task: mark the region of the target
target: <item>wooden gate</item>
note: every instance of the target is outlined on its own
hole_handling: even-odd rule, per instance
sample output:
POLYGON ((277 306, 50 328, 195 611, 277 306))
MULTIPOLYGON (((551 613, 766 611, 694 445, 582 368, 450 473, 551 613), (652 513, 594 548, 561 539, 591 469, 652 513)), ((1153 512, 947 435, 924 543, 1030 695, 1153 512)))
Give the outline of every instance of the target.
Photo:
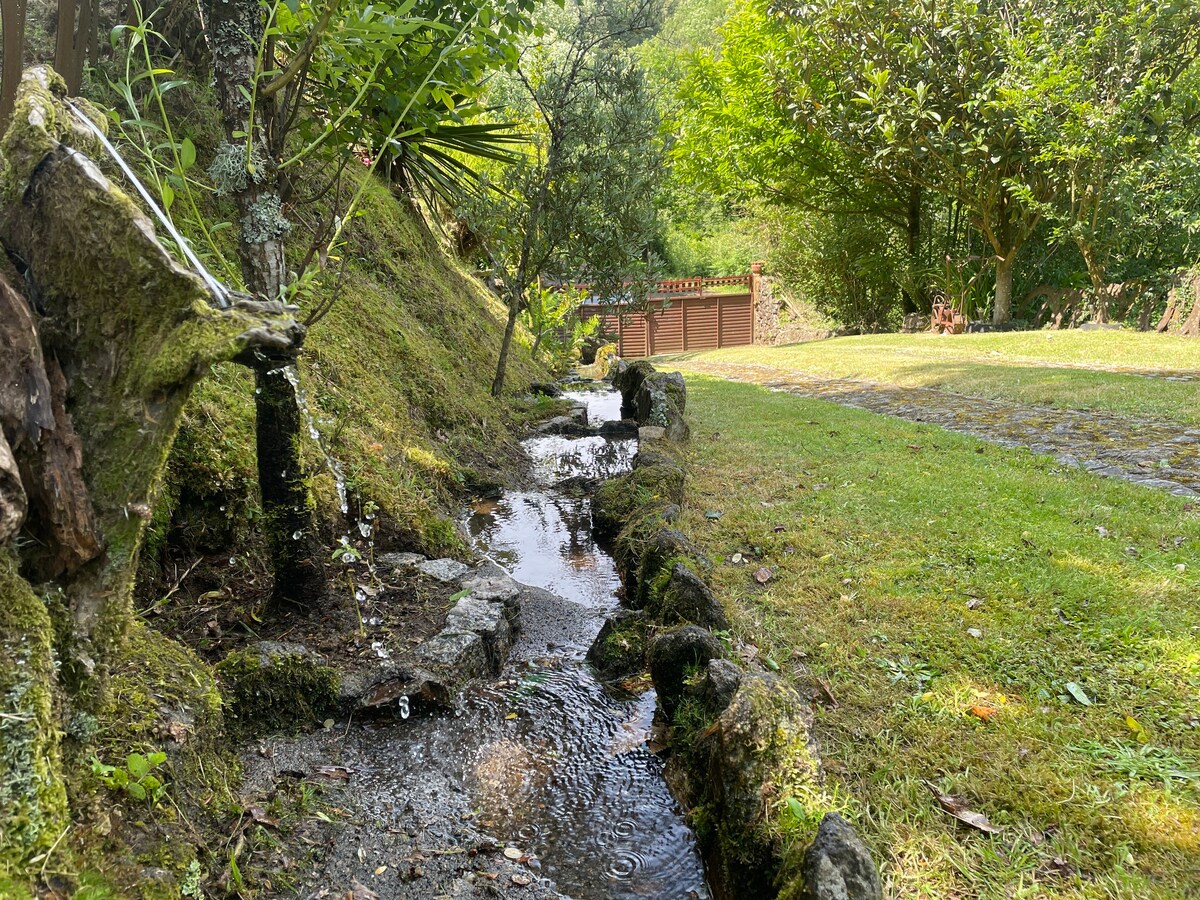
POLYGON ((758 273, 749 275, 723 278, 700 278, 659 282, 643 307, 635 309, 623 302, 611 304, 587 302, 580 307, 579 314, 583 319, 599 316, 603 333, 613 335, 618 343, 620 355, 627 359, 750 344, 754 342, 758 273))

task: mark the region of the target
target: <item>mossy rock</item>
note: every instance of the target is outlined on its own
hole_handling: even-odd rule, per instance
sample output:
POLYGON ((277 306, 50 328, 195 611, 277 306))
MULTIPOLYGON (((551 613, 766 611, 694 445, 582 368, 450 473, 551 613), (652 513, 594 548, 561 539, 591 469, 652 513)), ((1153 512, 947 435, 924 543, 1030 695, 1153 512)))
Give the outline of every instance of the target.
POLYGON ((229 655, 217 665, 216 670, 226 702, 228 731, 237 739, 244 740, 272 732, 290 732, 306 725, 321 721, 337 712, 339 678, 336 671, 300 645, 270 642, 263 642, 229 655))
POLYGON ((613 385, 622 395, 623 409, 634 410, 636 395, 643 382, 657 371, 652 364, 644 360, 639 360, 632 363, 619 362, 613 375, 613 385))
POLYGON ((0 549, 0 646, 0 838, 0 871, 18 873, 36 856, 47 851, 61 835, 69 823, 66 796, 60 770, 59 728, 54 709, 53 684, 55 676, 52 623, 45 604, 18 574, 15 560, 8 551, 0 549))
POLYGON ((664 624, 693 624, 714 630, 727 631, 731 627, 720 602, 687 559, 680 559, 672 563, 669 568, 664 567, 655 580, 647 597, 646 611, 654 621, 664 624))
POLYGON ((705 564, 701 553, 688 537, 679 530, 662 525, 660 520, 648 520, 646 528, 630 533, 623 532, 618 541, 618 559, 625 577, 627 602, 635 608, 645 608, 655 597, 659 603, 667 589, 672 571, 676 565, 682 564, 693 572, 699 572, 705 564))
POLYGON ((109 689, 98 719, 105 724, 103 735, 97 742, 96 753, 105 762, 119 761, 133 750, 161 749, 168 754, 174 790, 211 801, 230 801, 228 784, 236 777, 237 761, 227 746, 223 698, 211 667, 188 648, 148 626, 137 622, 131 625, 113 661, 109 689))
POLYGON ((685 474, 681 466, 665 463, 639 466, 627 474, 608 480, 597 489, 592 501, 592 519, 594 532, 603 539, 613 539, 638 515, 651 508, 680 504, 683 498, 685 474))
MULTIPOLYGON (((807 708, 795 691, 773 676, 747 672, 727 708, 698 739, 699 758, 707 760, 707 772, 692 779, 702 794, 694 799, 712 810, 714 823, 708 849, 719 863, 722 883, 738 885, 737 897, 775 897, 785 844, 783 816, 795 817, 787 808, 788 797, 801 801, 818 795, 819 765, 811 744, 807 708)), ((807 816, 818 820, 827 810, 806 810, 807 816)))
POLYGON ((649 627, 645 616, 639 612, 628 610, 618 610, 616 614, 605 622, 598 636, 588 651, 587 659, 606 678, 617 678, 644 671, 646 667, 646 650, 649 632, 649 627))

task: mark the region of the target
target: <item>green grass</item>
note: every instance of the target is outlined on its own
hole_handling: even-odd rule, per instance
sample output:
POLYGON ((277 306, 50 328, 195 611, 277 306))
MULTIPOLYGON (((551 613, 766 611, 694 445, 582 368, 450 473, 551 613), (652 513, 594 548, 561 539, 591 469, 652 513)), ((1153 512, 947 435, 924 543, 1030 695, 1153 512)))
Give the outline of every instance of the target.
POLYGON ((1200 609, 1196 601, 1200 517, 1193 505, 1164 493, 1060 467, 1051 459, 922 426, 744 385, 691 376, 689 406, 693 426, 687 508, 681 523, 714 563, 712 577, 742 639, 755 644, 806 691, 813 676, 826 679, 839 705, 818 707, 815 727, 830 776, 852 799, 850 812, 881 863, 889 897, 1195 898, 1200 880, 1200 609), (925 781, 989 817, 1004 832, 990 837, 958 823, 937 807, 925 781), (764 587, 751 574, 762 565, 776 573, 764 587), (972 706, 997 710, 986 723, 971 713, 972 706), (1075 684, 1091 706, 1072 697, 1067 683, 1075 684))
POLYGON ((1183 337, 1132 332, 1039 331, 945 337, 933 335, 874 335, 771 347, 739 347, 689 354, 672 362, 686 368, 688 362, 756 364, 821 376, 857 379, 907 386, 932 388, 986 398, 1167 420, 1190 425, 1200 424, 1200 381, 1181 382, 1130 374, 1124 370, 1200 373, 1200 341, 1183 337))

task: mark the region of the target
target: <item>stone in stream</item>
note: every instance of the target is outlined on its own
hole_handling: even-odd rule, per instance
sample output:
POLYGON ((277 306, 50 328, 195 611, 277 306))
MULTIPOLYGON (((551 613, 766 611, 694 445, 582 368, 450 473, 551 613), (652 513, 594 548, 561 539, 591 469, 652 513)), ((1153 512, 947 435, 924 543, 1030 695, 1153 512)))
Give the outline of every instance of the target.
POLYGON ((512 630, 503 603, 489 601, 476 596, 468 596, 460 599, 447 615, 446 630, 450 632, 474 633, 481 639, 490 669, 493 674, 498 674, 507 658, 511 644, 512 630))
POLYGON ((502 605, 510 626, 515 631, 521 628, 521 587, 515 580, 505 574, 494 576, 467 578, 462 583, 463 588, 471 591, 471 597, 498 603, 502 605))
POLYGON ((882 900, 882 889, 878 872, 866 846, 853 828, 837 812, 829 812, 821 820, 816 838, 805 854, 802 866, 803 889, 799 900, 882 900))
POLYGON ((641 612, 619 608, 604 624, 587 654, 587 659, 605 677, 616 678, 644 671, 646 664, 646 642, 649 628, 645 615, 641 612))
POLYGON ((723 659, 710 659, 705 669, 705 674, 697 689, 698 696, 706 711, 713 716, 717 716, 729 706, 741 683, 743 673, 734 662, 723 659))
POLYGON ((456 581, 469 572, 471 567, 452 559, 443 558, 416 563, 416 568, 423 574, 440 581, 448 583, 456 581))
POLYGON ((651 674, 659 700, 668 719, 672 718, 676 708, 683 697, 689 675, 697 669, 706 667, 709 661, 722 656, 725 651, 720 641, 705 629, 694 625, 689 625, 678 629, 658 635, 650 644, 649 665, 651 674))
POLYGON ((436 674, 443 677, 448 689, 453 693, 452 685, 460 686, 470 680, 482 676, 488 669, 488 655, 483 639, 475 632, 452 632, 446 629, 426 641, 416 650, 416 657, 437 670, 436 674))

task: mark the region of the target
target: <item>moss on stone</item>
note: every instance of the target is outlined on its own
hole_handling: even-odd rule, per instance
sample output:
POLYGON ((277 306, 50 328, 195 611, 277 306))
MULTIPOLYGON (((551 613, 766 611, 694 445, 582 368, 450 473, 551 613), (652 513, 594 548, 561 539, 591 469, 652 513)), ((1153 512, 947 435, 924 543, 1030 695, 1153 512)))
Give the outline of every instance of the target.
POLYGON ((97 745, 97 753, 106 762, 120 761, 131 751, 160 750, 167 752, 173 786, 209 803, 230 801, 228 784, 237 771, 237 762, 225 738, 223 700, 211 668, 186 647, 138 621, 131 626, 113 660, 108 693, 98 716, 105 729, 97 745))
POLYGON ((55 661, 53 651, 54 630, 46 607, 19 575, 15 558, 6 550, 0 548, 0 874, 10 873, 19 879, 25 865, 36 856, 47 851, 60 838, 70 822, 60 764, 59 732, 54 699, 55 661))
POLYGON ((310 655, 285 645, 269 648, 260 645, 230 654, 216 666, 216 670, 227 705, 227 729, 235 739, 242 740, 277 731, 292 731, 308 723, 318 722, 335 713, 338 705, 338 676, 336 670, 322 664, 310 655))
POLYGON ((627 474, 608 480, 597 489, 592 502, 593 528, 601 538, 614 538, 635 518, 653 508, 658 509, 682 502, 685 476, 683 469, 673 464, 664 462, 636 467, 627 474))

